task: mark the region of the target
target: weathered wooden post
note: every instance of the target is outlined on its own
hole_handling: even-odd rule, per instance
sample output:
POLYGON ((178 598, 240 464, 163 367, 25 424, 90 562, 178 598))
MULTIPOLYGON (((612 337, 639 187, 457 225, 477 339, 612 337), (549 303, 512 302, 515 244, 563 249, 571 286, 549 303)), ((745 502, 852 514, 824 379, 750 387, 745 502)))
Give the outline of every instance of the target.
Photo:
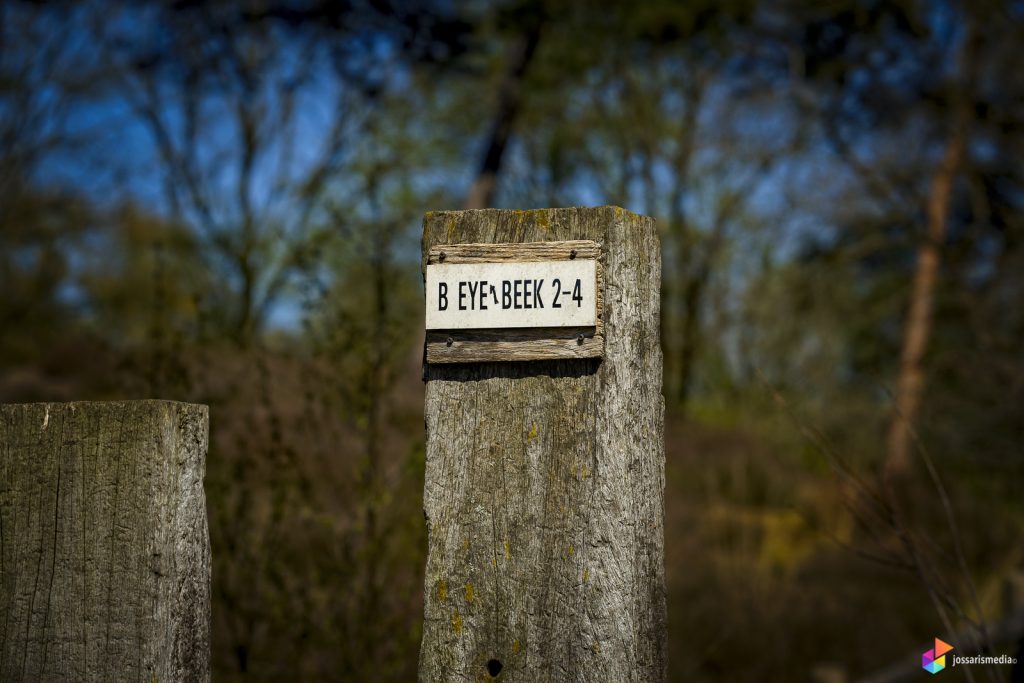
POLYGON ((203 484, 208 428, 207 407, 164 401, 0 405, 0 681, 84 681, 197 682, 209 681, 210 592, 210 551, 203 484))
POLYGON ((663 560, 664 479, 662 357, 659 342, 660 246, 653 220, 612 207, 523 211, 489 210, 430 213, 424 219, 423 248, 427 306, 426 369, 426 468, 424 502, 429 534, 425 587, 425 620, 419 667, 420 681, 580 681, 588 682, 663 681, 666 674, 666 611, 663 560))

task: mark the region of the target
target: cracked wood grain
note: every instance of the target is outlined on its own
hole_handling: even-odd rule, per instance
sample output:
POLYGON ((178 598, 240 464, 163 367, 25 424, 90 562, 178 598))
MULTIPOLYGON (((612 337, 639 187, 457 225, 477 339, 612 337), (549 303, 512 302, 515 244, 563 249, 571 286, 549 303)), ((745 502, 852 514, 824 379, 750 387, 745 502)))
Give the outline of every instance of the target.
POLYGON ((209 680, 210 593, 210 551, 203 489, 208 423, 206 407, 165 401, 100 402, 0 405, 0 681, 99 681, 188 682, 209 680))
POLYGON ((664 479, 662 357, 659 342, 660 248, 653 220, 613 207, 527 211, 491 210, 429 213, 424 221, 423 259, 436 258, 445 245, 585 240, 599 244, 603 279, 604 358, 428 365, 425 417, 427 435, 424 504, 429 536, 425 586, 425 617, 419 667, 420 681, 596 682, 665 681, 666 670, 663 511, 664 479))

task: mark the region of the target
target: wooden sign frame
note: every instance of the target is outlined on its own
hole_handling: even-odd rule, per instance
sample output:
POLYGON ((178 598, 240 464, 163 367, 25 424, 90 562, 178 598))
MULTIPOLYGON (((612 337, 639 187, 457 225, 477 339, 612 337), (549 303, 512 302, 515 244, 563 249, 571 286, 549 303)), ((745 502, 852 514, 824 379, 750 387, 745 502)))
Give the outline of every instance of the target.
POLYGON ((434 264, 558 261, 567 260, 595 260, 597 277, 596 290, 597 319, 594 327, 549 327, 484 330, 426 330, 426 363, 461 363, 598 358, 604 356, 604 288, 601 244, 591 240, 559 241, 523 243, 452 244, 431 246, 424 266, 434 264))

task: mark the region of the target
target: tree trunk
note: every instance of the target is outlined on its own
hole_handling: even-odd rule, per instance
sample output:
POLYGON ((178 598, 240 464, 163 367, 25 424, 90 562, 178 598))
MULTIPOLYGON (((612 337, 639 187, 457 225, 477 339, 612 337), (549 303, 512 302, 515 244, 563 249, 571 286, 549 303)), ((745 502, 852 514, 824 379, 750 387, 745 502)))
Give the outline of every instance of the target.
POLYGON ((210 551, 203 486, 208 424, 207 407, 165 401, 0 405, 0 681, 150 681, 187 683, 209 680, 210 594, 210 551))
POLYGON ((899 476, 908 469, 913 424, 918 414, 924 383, 923 360, 933 325, 934 295, 938 280, 942 246, 946 238, 948 218, 956 177, 964 155, 966 131, 959 126, 951 135, 942 161, 936 171, 929 194, 927 208, 927 236, 918 249, 907 317, 905 321, 898 379, 894 399, 894 406, 887 438, 885 469, 887 476, 899 476))
POLYGON ((589 209, 445 212, 430 214, 424 222, 423 255, 438 244, 589 240, 603 244, 605 357, 598 359, 434 365, 427 367, 425 511, 429 536, 425 588, 425 619, 419 671, 420 681, 490 680, 499 674, 505 682, 574 681, 588 682, 664 681, 666 673, 666 614, 663 557, 664 480, 662 358, 659 342, 660 247, 653 220, 611 207, 589 209))
POLYGON ((676 408, 680 416, 685 416, 690 396, 694 365, 700 342, 701 314, 705 289, 710 275, 710 267, 703 263, 700 267, 700 272, 686 278, 683 286, 682 309, 683 320, 680 338, 678 383, 676 395, 676 408))
MULTIPOLYGON (((696 139, 698 117, 704 97, 707 78, 697 72, 686 80, 682 90, 686 95, 686 106, 677 140, 677 149, 673 157, 675 184, 670 203, 668 228, 673 242, 674 268, 677 279, 671 283, 675 315, 682 316, 678 346, 670 349, 675 362, 668 363, 676 382, 673 407, 678 415, 685 417, 693 373, 693 365, 699 340, 703 283, 691 273, 700 266, 694 227, 690 223, 685 203, 689 186, 689 176, 696 139)), ((663 319, 663 331, 667 327, 663 319)))
POLYGON ((465 209, 480 209, 489 207, 493 202, 497 184, 497 177, 503 161, 504 153, 514 125, 522 105, 523 93, 523 80, 540 40, 542 19, 538 18, 526 31, 515 46, 509 66, 500 85, 498 105, 488 139, 488 145, 479 170, 472 184, 463 207, 465 209))

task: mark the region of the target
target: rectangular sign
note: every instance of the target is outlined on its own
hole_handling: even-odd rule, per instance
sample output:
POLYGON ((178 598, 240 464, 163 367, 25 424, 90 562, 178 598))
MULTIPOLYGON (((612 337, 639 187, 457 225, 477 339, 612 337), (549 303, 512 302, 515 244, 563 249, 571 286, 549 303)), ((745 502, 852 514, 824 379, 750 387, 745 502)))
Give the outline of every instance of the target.
POLYGON ((587 327, 597 325, 597 261, 590 259, 580 260, 442 264, 429 264, 426 268, 426 330, 492 329, 548 327, 587 327))

